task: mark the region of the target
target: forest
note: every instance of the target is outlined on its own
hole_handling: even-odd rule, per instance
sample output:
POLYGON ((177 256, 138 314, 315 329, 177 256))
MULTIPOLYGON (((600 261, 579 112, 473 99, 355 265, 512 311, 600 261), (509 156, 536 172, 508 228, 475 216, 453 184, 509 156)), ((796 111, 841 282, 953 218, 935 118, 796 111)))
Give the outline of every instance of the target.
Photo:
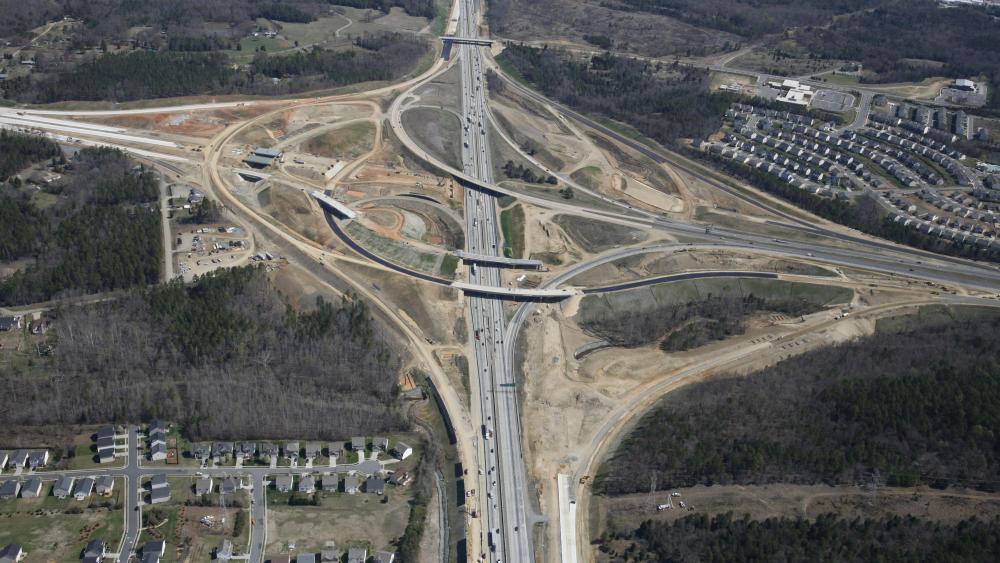
POLYGON ((101 100, 124 101, 203 94, 282 94, 376 80, 388 80, 400 77, 430 50, 426 42, 411 36, 394 33, 364 36, 356 38, 353 49, 333 51, 315 47, 307 52, 298 51, 288 55, 276 55, 258 52, 247 70, 235 70, 226 55, 214 50, 211 42, 190 43, 196 51, 138 51, 106 54, 73 69, 39 79, 28 76, 14 78, 0 83, 5 97, 28 103, 46 103, 65 100, 101 100))
POLYGON ((160 418, 180 422, 190 439, 330 439, 403 429, 405 423, 397 402, 398 357, 364 304, 350 297, 334 303, 318 299, 313 311, 294 311, 271 284, 263 268, 246 267, 217 271, 188 286, 179 281, 134 290, 120 299, 89 306, 69 306, 56 312, 54 352, 41 366, 13 368, 4 378, 11 395, 0 417, 4 432, 16 433, 17 427, 50 424, 121 422, 160 418))
POLYGON ((85 148, 73 160, 62 165, 63 179, 44 188, 48 193, 57 197, 54 204, 43 210, 34 205, 27 190, 17 190, 11 183, 2 187, 4 193, 0 197, 0 234, 6 235, 0 243, 0 258, 6 261, 31 257, 33 263, 0 281, 0 305, 15 305, 45 301, 55 296, 76 293, 90 293, 156 283, 161 275, 163 257, 160 211, 155 202, 158 196, 158 181, 152 173, 143 169, 133 170, 131 161, 122 152, 105 148, 85 148))
POLYGON ((18 173, 32 163, 45 160, 59 156, 61 152, 57 144, 44 137, 0 130, 0 182, 6 181, 13 175, 18 173))
POLYGON ((758 38, 766 34, 779 33, 790 27, 812 26, 825 24, 834 16, 887 4, 887 0, 800 0, 793 2, 786 0, 757 0, 751 1, 713 0, 621 0, 617 2, 601 2, 611 8, 640 11, 670 16, 693 25, 720 30, 751 38, 758 38))
POLYGON ((500 57, 500 61, 547 95, 583 112, 595 114, 627 123, 645 135, 667 145, 676 145, 679 138, 704 138, 718 129, 725 111, 736 99, 732 94, 709 93, 709 76, 707 71, 676 65, 654 65, 643 61, 606 54, 596 55, 584 62, 573 61, 565 53, 555 49, 539 49, 510 43, 500 57))
POLYGON ((756 520, 727 513, 714 516, 695 514, 670 522, 646 520, 635 532, 600 539, 598 548, 608 560, 625 562, 654 561, 665 563, 741 563, 765 561, 797 561, 834 562, 876 561, 883 563, 926 561, 957 563, 982 563, 993 561, 1000 546, 1000 520, 968 519, 953 523, 944 523, 908 516, 895 516, 847 520, 831 514, 821 515, 814 520, 795 518, 772 518, 756 520))
MULTIPOLYGON (((862 12, 835 21, 826 27, 807 30, 795 34, 795 39, 817 57, 859 61, 865 70, 863 81, 886 82, 918 81, 929 76, 945 76, 955 78, 969 78, 984 74, 996 85, 1000 79, 1000 19, 986 15, 982 8, 958 5, 943 9, 934 0, 893 0, 876 9, 862 12)), ((1000 99, 993 97, 994 108, 1000 109, 1000 99)))
POLYGON ((227 23, 235 27, 260 17, 289 22, 311 22, 316 14, 328 12, 331 4, 374 9, 386 12, 392 7, 403 7, 410 15, 434 18, 437 12, 434 0, 338 0, 332 3, 325 0, 159 0, 155 2, 128 0, 52 0, 44 2, 28 2, 13 0, 0 0, 0 37, 9 37, 67 16, 79 19, 85 24, 79 32, 81 44, 96 46, 103 40, 123 37, 129 28, 137 26, 150 26, 161 29, 200 28, 204 22, 227 23))
POLYGON ((992 491, 1000 485, 1000 316, 995 314, 969 315, 948 323, 914 323, 917 328, 887 331, 845 344, 810 351, 747 376, 722 376, 670 393, 636 425, 601 471, 597 486, 603 493, 618 494, 646 491, 653 475, 661 489, 700 484, 758 484, 784 482, 807 484, 851 484, 869 479, 876 470, 886 486, 927 485, 940 488, 958 484, 992 491))
POLYGON ((334 51, 316 47, 306 52, 298 51, 289 55, 256 54, 247 70, 235 70, 224 53, 213 51, 211 43, 200 45, 198 51, 135 51, 127 53, 108 53, 68 71, 44 78, 19 77, 0 83, 4 96, 21 102, 44 103, 66 100, 105 100, 124 101, 204 94, 278 94, 300 92, 311 89, 341 86, 374 80, 390 80, 404 75, 430 48, 425 42, 407 35, 394 33, 358 37, 352 49, 334 51))
POLYGON ((682 351, 691 349, 744 332, 751 315, 765 311, 776 312, 791 315, 803 315, 822 309, 820 305, 802 298, 776 297, 763 298, 750 294, 742 297, 709 295, 701 300, 680 303, 660 304, 638 310, 599 310, 592 313, 589 308, 582 308, 580 326, 589 334, 606 340, 617 346, 636 347, 655 342, 665 351, 682 351))

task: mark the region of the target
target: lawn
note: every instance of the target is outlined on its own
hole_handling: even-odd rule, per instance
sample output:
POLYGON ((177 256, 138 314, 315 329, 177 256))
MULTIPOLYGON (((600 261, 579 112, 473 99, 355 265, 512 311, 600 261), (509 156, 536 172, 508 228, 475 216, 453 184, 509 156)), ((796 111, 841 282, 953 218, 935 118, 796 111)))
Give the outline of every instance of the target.
POLYGON ((507 257, 514 258, 521 258, 524 252, 524 234, 525 222, 524 211, 520 204, 501 211, 500 219, 502 231, 505 243, 504 248, 504 253, 507 257))
POLYGON ((45 496, 34 499, 14 499, 0 501, 0 546, 10 543, 20 543, 27 554, 26 563, 57 561, 62 562, 79 561, 79 555, 86 543, 97 538, 105 540, 112 551, 116 550, 122 537, 124 515, 120 505, 122 481, 117 479, 114 496, 107 498, 93 496, 88 503, 69 499, 62 500, 51 496, 52 483, 44 484, 42 491, 45 496), (111 507, 104 507, 105 502, 111 507))

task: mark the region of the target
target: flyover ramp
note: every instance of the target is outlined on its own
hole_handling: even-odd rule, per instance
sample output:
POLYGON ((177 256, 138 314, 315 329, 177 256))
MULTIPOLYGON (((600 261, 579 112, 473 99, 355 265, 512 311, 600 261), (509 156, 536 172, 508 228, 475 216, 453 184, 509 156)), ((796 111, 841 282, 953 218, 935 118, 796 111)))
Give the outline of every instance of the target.
POLYGON ((541 261, 536 259, 518 259, 499 256, 481 254, 464 251, 458 251, 454 254, 465 262, 480 263, 515 268, 521 268, 540 269, 543 265, 541 261))

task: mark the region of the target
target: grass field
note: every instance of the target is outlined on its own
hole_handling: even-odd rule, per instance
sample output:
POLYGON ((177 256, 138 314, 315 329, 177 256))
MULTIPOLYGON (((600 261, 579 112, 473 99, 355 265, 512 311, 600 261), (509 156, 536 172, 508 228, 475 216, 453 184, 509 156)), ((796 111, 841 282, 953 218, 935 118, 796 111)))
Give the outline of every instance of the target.
POLYGON ((567 215, 556 215, 554 220, 585 252, 596 253, 616 247, 640 242, 646 239, 647 235, 638 229, 567 215))
POLYGON ((90 539, 102 539, 108 543, 111 550, 116 550, 122 537, 124 515, 120 506, 123 483, 117 479, 114 496, 107 498, 92 496, 89 501, 63 500, 51 496, 52 482, 43 485, 42 497, 34 499, 13 499, 0 501, 0 547, 9 543, 19 543, 27 554, 26 563, 58 561, 67 562, 79 561, 79 554, 90 539), (103 507, 106 502, 111 508, 103 507))
POLYGON ((502 231, 505 243, 504 248, 504 255, 511 258, 520 258, 523 256, 525 243, 524 238, 525 218, 523 209, 520 204, 501 211, 500 218, 502 231))
POLYGON ((302 144, 302 150, 316 156, 346 160, 351 160, 371 150, 374 143, 375 126, 370 122, 365 121, 347 125, 336 129, 325 132, 310 138, 302 144))

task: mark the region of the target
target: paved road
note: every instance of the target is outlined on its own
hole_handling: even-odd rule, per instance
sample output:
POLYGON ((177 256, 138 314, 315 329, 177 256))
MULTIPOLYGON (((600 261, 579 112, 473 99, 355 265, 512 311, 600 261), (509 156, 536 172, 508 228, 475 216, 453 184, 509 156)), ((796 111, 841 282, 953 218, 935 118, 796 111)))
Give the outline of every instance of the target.
MULTIPOLYGON (((510 356, 506 355, 503 344, 504 310, 500 299, 474 295, 469 297, 473 353, 476 374, 474 419, 482 430, 479 453, 481 462, 477 500, 486 538, 480 536, 478 548, 470 551, 484 553, 491 562, 527 562, 533 559, 527 520, 527 492, 521 448, 517 396, 506 385, 514 382, 508 378, 510 356)), ((458 44, 452 47, 458 53, 461 72, 463 127, 462 174, 474 180, 469 184, 494 186, 493 168, 489 146, 489 126, 481 46, 458 44)), ((489 256, 501 255, 503 245, 497 218, 496 191, 490 190, 465 189, 465 209, 468 253, 489 256)), ((478 3, 474 0, 462 0, 457 36, 476 37, 478 33, 478 3)), ((469 267, 469 283, 499 287, 503 285, 500 269, 485 263, 469 267)))

